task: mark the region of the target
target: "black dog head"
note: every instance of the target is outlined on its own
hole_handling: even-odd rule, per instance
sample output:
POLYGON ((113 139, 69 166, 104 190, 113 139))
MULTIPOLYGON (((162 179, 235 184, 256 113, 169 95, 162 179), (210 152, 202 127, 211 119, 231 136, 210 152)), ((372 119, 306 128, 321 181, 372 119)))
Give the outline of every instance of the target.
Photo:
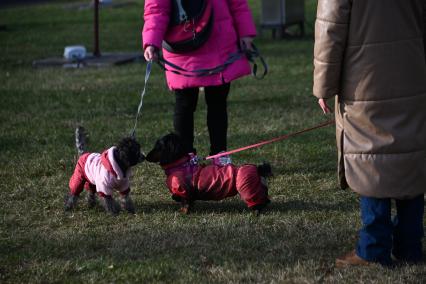
POLYGON ((114 153, 114 157, 116 158, 117 162, 124 172, 126 172, 128 168, 132 167, 141 162, 146 158, 141 152, 140 148, 140 144, 137 142, 135 138, 131 137, 127 137, 120 140, 116 146, 116 150, 114 153))
POLYGON ((157 140, 153 149, 147 154, 146 159, 147 161, 156 163, 160 163, 160 165, 164 165, 169 164, 181 158, 187 154, 184 150, 183 144, 181 139, 178 135, 174 133, 170 133, 157 140))

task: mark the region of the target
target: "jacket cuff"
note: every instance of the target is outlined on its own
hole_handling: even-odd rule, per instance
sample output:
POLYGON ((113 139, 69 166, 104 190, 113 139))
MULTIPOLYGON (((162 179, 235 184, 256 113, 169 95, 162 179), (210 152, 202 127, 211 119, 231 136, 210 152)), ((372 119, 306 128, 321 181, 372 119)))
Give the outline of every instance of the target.
POLYGON ((144 51, 148 45, 149 47, 150 45, 155 47, 158 49, 160 49, 162 45, 162 41, 160 38, 160 37, 153 35, 155 34, 148 33, 144 33, 144 35, 142 38, 142 44, 144 51))

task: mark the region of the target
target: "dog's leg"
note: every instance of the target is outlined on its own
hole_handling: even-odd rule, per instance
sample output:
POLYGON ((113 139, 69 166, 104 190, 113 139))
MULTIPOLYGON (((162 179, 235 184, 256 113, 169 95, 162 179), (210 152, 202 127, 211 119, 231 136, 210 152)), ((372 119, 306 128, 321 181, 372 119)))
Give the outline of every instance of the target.
POLYGON ((253 212, 254 215, 257 216, 261 215, 265 210, 265 209, 270 202, 268 199, 267 202, 263 204, 259 204, 251 207, 250 208, 253 212))
POLYGON ((104 207, 105 211, 106 211, 114 215, 118 215, 120 211, 120 206, 110 195, 106 195, 106 196, 100 198, 102 206, 104 207))
POLYGON ((135 214, 135 209, 134 204, 130 196, 130 193, 128 193, 126 194, 121 196, 121 205, 122 209, 127 211, 128 212, 132 214, 135 214))
POLYGON ((181 209, 180 207, 179 211, 184 214, 189 214, 190 212, 190 210, 192 206, 193 202, 187 200, 183 200, 181 203, 181 209))
POLYGON ((69 211, 73 209, 77 204, 77 202, 79 198, 79 196, 71 194, 70 193, 66 199, 65 204, 65 208, 64 206, 65 211, 69 211))
POLYGON ((252 211, 253 209, 253 215, 258 216, 262 213, 266 206, 266 204, 258 204, 260 205, 256 205, 250 208, 252 211))
POLYGON ((97 202, 96 192, 90 190, 88 191, 87 192, 86 201, 89 208, 94 208, 96 206, 97 202))

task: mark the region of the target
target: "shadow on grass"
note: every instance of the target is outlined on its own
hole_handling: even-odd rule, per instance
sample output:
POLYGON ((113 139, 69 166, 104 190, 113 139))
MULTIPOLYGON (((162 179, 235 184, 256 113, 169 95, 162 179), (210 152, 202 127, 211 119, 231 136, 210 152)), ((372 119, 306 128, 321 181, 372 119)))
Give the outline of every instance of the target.
POLYGON ((179 218, 177 227, 170 222, 166 222, 148 227, 141 225, 128 226, 124 224, 110 224, 111 228, 107 232, 103 229, 85 230, 81 231, 78 226, 74 227, 74 232, 69 234, 54 234, 40 231, 30 232, 7 246, 13 249, 5 249, 5 254, 16 260, 20 256, 24 256, 28 260, 39 260, 48 258, 52 260, 70 261, 78 263, 95 259, 111 258, 120 263, 137 260, 144 261, 160 258, 173 262, 179 259, 186 264, 197 262, 202 254, 211 259, 216 259, 218 263, 247 264, 265 263, 276 264, 287 264, 296 263, 300 260, 317 259, 326 252, 328 248, 341 247, 346 240, 335 238, 341 235, 348 235, 348 228, 335 228, 331 233, 328 227, 320 224, 307 224, 298 221, 266 226, 261 220, 257 221, 245 218, 227 222, 222 222, 213 216, 205 222, 195 219, 179 218))
MULTIPOLYGON (((275 212, 284 213, 313 212, 321 213, 346 212, 352 212, 358 210, 358 206, 356 203, 348 201, 333 203, 321 203, 314 201, 312 202, 299 200, 281 201, 273 201, 266 207, 263 214, 267 215, 275 212)), ((231 200, 233 201, 218 202, 206 201, 197 201, 195 202, 190 215, 205 214, 220 214, 224 213, 229 214, 250 214, 253 212, 244 205, 242 201, 231 200)), ((180 205, 179 203, 175 203, 171 202, 155 202, 149 203, 145 202, 138 207, 140 212, 147 214, 159 213, 159 212, 172 214, 178 212, 180 205)))

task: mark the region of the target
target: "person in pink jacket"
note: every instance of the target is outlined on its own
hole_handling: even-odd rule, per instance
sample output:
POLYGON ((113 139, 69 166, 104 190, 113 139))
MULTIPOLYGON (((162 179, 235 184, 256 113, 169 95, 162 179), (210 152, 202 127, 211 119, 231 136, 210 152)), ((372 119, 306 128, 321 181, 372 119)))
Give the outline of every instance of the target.
MULTIPOLYGON (((248 61, 244 56, 229 65, 222 71, 212 75, 200 77, 186 77, 166 70, 166 76, 168 87, 175 92, 174 125, 175 132, 181 136, 184 141, 187 152, 196 152, 193 146, 194 140, 194 115, 198 99, 199 88, 204 86, 205 99, 207 106, 207 123, 210 139, 210 154, 215 154, 227 150, 227 130, 228 126, 227 99, 230 89, 230 82, 236 79, 251 73, 251 69, 248 61)), ((224 64, 231 54, 238 52, 240 46, 251 49, 252 40, 256 33, 255 25, 248 5, 247 0, 207 0, 211 1, 213 12, 213 25, 211 33, 208 39, 201 47, 196 50, 177 54, 162 50, 164 59, 186 70, 194 70, 211 68, 224 64)), ((165 35, 168 30, 172 6, 171 0, 145 0, 144 19, 145 21, 142 34, 145 60, 156 60, 165 35)))

